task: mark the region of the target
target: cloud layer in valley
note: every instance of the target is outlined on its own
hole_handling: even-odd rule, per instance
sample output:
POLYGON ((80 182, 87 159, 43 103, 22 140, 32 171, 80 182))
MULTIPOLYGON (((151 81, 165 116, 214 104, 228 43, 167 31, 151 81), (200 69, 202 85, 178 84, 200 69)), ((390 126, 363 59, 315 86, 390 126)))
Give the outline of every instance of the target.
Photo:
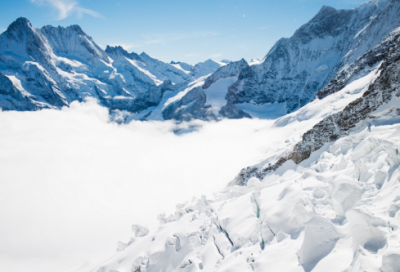
POLYGON ((259 162, 265 155, 266 146, 274 143, 269 128, 274 121, 263 120, 228 120, 217 123, 194 122, 178 125, 200 127, 196 132, 179 135, 172 133, 178 127, 171 122, 133 122, 125 126, 108 122, 108 110, 91 101, 83 104, 76 102, 61 110, 43 110, 35 112, 0 112, 0 170, 2 178, 0 196, 0 216, 2 220, 0 227, 0 266, 10 272, 24 271, 57 272, 82 264, 91 258, 107 254, 116 249, 118 240, 128 241, 131 236, 130 225, 138 223, 154 228, 158 226, 157 215, 162 212, 173 213, 176 205, 192 198, 220 190, 245 166, 259 162))

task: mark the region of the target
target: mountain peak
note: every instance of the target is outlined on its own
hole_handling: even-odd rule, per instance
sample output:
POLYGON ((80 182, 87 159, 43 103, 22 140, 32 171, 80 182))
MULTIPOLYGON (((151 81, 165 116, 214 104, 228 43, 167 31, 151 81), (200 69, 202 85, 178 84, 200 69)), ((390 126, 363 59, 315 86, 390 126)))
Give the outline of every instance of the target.
POLYGON ((141 57, 148 58, 152 59, 149 55, 144 52, 142 52, 139 56, 141 57))
POLYGON ((85 35, 86 35, 86 34, 79 25, 70 25, 72 26, 68 26, 67 29, 70 29, 80 34, 85 35))
POLYGON ((7 32, 11 34, 11 33, 20 32, 24 32, 28 31, 29 32, 33 31, 33 28, 30 22, 27 18, 23 17, 20 17, 17 19, 12 23, 11 23, 7 29, 7 32))
POLYGON ((16 19, 17 20, 12 23, 12 24, 17 23, 15 24, 23 25, 27 25, 31 26, 31 24, 29 20, 27 18, 23 17, 20 17, 16 19))
POLYGON ((320 14, 334 12, 338 11, 336 9, 330 6, 324 5, 323 5, 317 14, 317 15, 320 14))
POLYGON ((145 61, 139 55, 134 52, 129 53, 129 52, 125 50, 122 46, 111 46, 107 45, 105 52, 110 56, 113 58, 114 57, 121 56, 121 55, 127 58, 134 60, 145 61))
POLYGON ((105 50, 106 53, 109 54, 120 54, 126 56, 130 55, 129 54, 123 47, 119 46, 110 46, 108 44, 105 50))

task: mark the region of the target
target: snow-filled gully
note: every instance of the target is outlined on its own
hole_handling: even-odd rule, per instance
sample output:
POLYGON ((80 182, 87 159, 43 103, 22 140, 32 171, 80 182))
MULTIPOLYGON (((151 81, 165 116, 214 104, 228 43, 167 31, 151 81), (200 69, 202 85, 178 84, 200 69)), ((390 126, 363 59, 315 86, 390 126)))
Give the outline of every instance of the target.
MULTIPOLYGON (((260 181, 253 177, 246 187, 232 186, 219 193, 212 199, 200 198, 177 206, 176 214, 162 220, 159 228, 142 237, 137 237, 123 250, 111 256, 100 264, 87 265, 72 271, 111 271, 116 272, 147 271, 311 271, 315 272, 336 271, 399 271, 400 263, 400 174, 400 124, 368 128, 332 143, 310 167, 299 166, 280 175, 270 174, 260 181)), ((147 231, 141 231, 139 236, 147 231)))

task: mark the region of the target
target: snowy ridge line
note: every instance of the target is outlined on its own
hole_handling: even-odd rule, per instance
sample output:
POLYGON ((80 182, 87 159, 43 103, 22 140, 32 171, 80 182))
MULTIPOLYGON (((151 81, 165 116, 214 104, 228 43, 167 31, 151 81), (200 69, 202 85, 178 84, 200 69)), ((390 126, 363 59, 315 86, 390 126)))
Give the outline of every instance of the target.
POLYGON ((389 34, 381 43, 371 50, 359 58, 358 58, 356 62, 350 65, 343 68, 337 75, 337 76, 330 80, 328 84, 317 93, 313 99, 322 99, 340 90, 357 78, 361 74, 374 68, 373 67, 382 63, 382 69, 391 64, 394 60, 400 53, 398 45, 400 41, 400 27, 389 34))
MULTIPOLYGON (((11 96, 0 93, 0 106, 5 110, 36 110, 42 108, 59 108, 70 105, 72 101, 83 101, 89 97, 94 97, 110 110, 111 119, 121 123, 131 120, 169 120, 186 121, 194 119, 208 120, 248 118, 275 119, 305 106, 316 97, 321 99, 341 89, 379 64, 382 60, 390 58, 397 50, 396 42, 389 34, 400 27, 400 2, 396 0, 373 0, 354 9, 340 10, 325 6, 308 22, 300 27, 292 37, 280 39, 260 62, 253 62, 249 65, 243 60, 237 62, 208 60, 193 66, 182 62, 164 63, 145 54, 129 53, 120 46, 108 46, 104 52, 77 24, 66 28, 47 26, 35 30, 26 18, 20 18, 11 24, 7 30, 0 35, 0 71, 3 75, 15 77, 16 91, 30 94, 19 103, 20 96, 11 96), (202 89, 186 90, 191 84, 203 77, 207 77, 202 89), (170 89, 163 91, 161 85, 167 81, 171 82, 170 89), (237 77, 236 82, 221 81, 229 77, 237 77), (166 105, 162 104, 174 98, 175 103, 166 105)), ((2 90, 8 87, 0 86, 2 90)))
POLYGON ((400 115, 400 109, 395 102, 400 96, 400 54, 393 61, 389 61, 380 71, 380 76, 369 87, 362 97, 357 99, 344 108, 342 111, 326 117, 303 135, 301 141, 294 146, 293 150, 288 152, 277 159, 275 163, 260 167, 258 166, 243 168, 238 175, 231 183, 241 185, 246 185, 247 181, 252 177, 256 177, 262 179, 271 172, 275 171, 285 163, 291 160, 297 164, 309 158, 312 152, 318 150, 326 144, 349 134, 351 131, 366 125, 369 121, 369 125, 380 118, 388 115, 395 116, 400 115), (388 112, 381 113, 376 116, 371 114, 386 104, 392 105, 390 109, 384 109, 388 112))
POLYGON ((139 55, 133 52, 129 53, 119 46, 112 47, 108 46, 104 52, 78 25, 63 27, 44 26, 40 29, 35 29, 27 18, 20 17, 9 25, 6 31, 0 34, 0 73, 9 78, 14 86, 14 96, 8 93, 9 87, 5 81, 0 86, 0 107, 4 110, 30 111, 45 108, 61 108, 69 105, 74 101, 83 101, 89 98, 99 99, 101 104, 109 109, 111 118, 116 115, 121 117, 122 121, 134 113, 145 110, 159 104, 162 100, 165 92, 175 92, 183 86, 188 84, 201 76, 210 74, 220 67, 227 64, 211 60, 196 64, 190 74, 172 65, 152 58, 143 52, 139 55))
POLYGON ((117 252, 100 261, 90 262, 69 272, 148 272, 251 271, 262 272, 267 271, 316 272, 337 271, 360 272, 387 272, 396 271, 400 264, 400 251, 398 245, 400 241, 400 153, 400 124, 381 126, 374 126, 346 136, 329 145, 310 166, 289 170, 283 174, 266 176, 263 180, 252 178, 246 186, 231 186, 218 193, 212 198, 201 197, 177 206, 175 214, 167 217, 163 215, 159 216, 161 226, 156 230, 150 231, 138 225, 132 227, 135 237, 127 243, 120 243, 117 252))

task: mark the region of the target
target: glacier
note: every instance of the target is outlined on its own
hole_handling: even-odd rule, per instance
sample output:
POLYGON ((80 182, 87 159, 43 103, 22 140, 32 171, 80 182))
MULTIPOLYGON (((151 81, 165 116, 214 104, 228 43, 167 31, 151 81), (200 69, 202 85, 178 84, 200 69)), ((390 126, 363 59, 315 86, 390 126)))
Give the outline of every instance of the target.
MULTIPOLYGON (((316 16, 297 30, 292 37, 279 40, 261 60, 214 61, 209 60, 193 65, 177 61, 164 63, 144 53, 128 52, 120 46, 108 46, 104 51, 79 26, 34 28, 26 18, 18 18, 0 37, 0 108, 10 114, 21 111, 20 119, 31 110, 44 114, 73 112, 74 108, 90 112, 87 107, 100 108, 102 121, 119 129, 127 137, 132 129, 160 124, 163 137, 184 142, 185 146, 177 148, 173 145, 162 146, 168 154, 161 163, 152 166, 150 171, 158 174, 182 161, 193 162, 195 170, 189 173, 178 169, 176 176, 186 172, 185 179, 192 180, 201 171, 208 183, 213 180, 204 171, 205 160, 211 161, 212 152, 203 153, 196 159, 178 157, 182 148, 189 152, 197 148, 205 152, 207 143, 198 137, 204 129, 231 124, 238 143, 228 151, 232 160, 244 153, 235 152, 255 139, 262 142, 258 163, 243 168, 226 182, 226 186, 212 195, 197 197, 177 204, 174 213, 158 215, 159 226, 154 228, 133 221, 131 238, 117 242, 115 253, 91 260, 68 272, 277 271, 302 271, 391 272, 400 271, 400 79, 400 0, 371 0, 354 9, 341 11, 324 5, 316 16), (250 130, 259 138, 241 137, 241 130, 250 130)), ((132 169, 133 177, 139 164, 131 164, 127 154, 123 154, 122 170, 107 174, 113 179, 132 169)), ((210 134, 220 141, 218 148, 224 149, 222 142, 228 142, 232 136, 218 132, 210 134)), ((212 166, 222 168, 233 161, 216 161, 213 157, 212 166)), ((161 159, 147 153, 145 159, 151 164, 161 159)), ((19 129, 6 121, 3 127, 19 129)), ((156 140, 147 133, 145 141, 156 140)), ((113 138, 103 143, 112 147, 113 138)), ((133 144, 139 151, 140 141, 133 144)), ((3 131, 5 139, 13 138, 3 131)))

